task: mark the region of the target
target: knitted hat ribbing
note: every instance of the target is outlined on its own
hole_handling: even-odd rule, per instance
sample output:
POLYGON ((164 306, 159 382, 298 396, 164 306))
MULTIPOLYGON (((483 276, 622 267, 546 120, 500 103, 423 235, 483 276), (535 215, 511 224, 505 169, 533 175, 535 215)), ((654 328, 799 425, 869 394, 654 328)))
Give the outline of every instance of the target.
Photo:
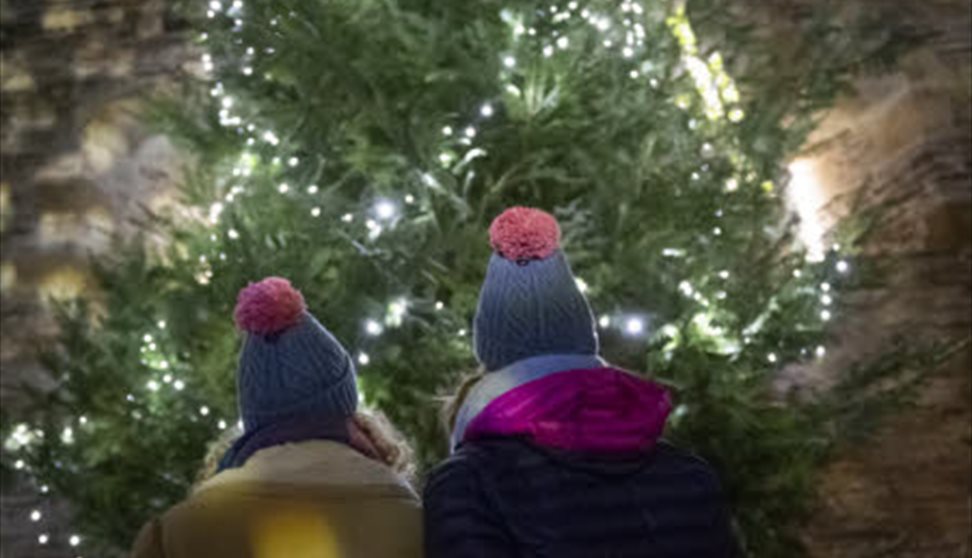
POLYGON ((598 353, 598 342, 593 314, 586 299, 577 286, 566 258, 559 246, 560 232, 555 217, 538 209, 513 206, 494 220, 490 228, 490 240, 495 252, 490 259, 474 322, 475 349, 478 360, 491 372, 522 359, 549 354, 571 354, 594 355, 598 353))
POLYGON ((286 279, 271 277, 240 290, 234 315, 238 328, 246 333, 239 361, 237 380, 240 414, 247 431, 300 415, 313 414, 346 418, 355 412, 358 400, 353 361, 343 347, 306 309, 303 297, 286 279))

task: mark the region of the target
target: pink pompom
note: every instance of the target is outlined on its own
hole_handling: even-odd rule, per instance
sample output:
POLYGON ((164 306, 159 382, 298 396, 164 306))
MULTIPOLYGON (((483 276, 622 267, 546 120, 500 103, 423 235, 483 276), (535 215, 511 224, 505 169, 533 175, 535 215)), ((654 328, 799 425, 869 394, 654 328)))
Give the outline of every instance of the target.
POLYGON ((250 284, 240 291, 234 314, 236 324, 239 329, 253 334, 268 335, 280 332, 299 323, 306 307, 302 294, 291 286, 287 279, 276 277, 269 277, 259 282, 250 284))
POLYGON ((556 219, 548 213, 538 209, 523 207, 512 207, 500 214, 489 227, 491 246, 505 258, 516 261, 546 258, 559 248, 560 230, 556 219))

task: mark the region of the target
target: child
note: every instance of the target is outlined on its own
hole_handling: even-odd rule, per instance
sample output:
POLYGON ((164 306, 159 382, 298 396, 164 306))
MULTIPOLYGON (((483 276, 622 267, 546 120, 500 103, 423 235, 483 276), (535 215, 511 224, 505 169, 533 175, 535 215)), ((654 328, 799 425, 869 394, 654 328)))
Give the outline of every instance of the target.
POLYGON ((592 313, 559 246, 559 227, 553 216, 535 209, 515 207, 498 216, 489 230, 494 253, 489 263, 474 323, 476 355, 486 373, 475 383, 465 385, 455 411, 451 439, 453 455, 433 471, 425 489, 426 556, 430 558, 455 557, 685 557, 702 558, 734 556, 734 545, 729 516, 716 475, 704 461, 659 439, 672 404, 666 388, 609 365, 598 357, 598 342, 592 313))
POLYGON ((303 297, 285 279, 269 278, 241 290, 235 313, 236 324, 246 333, 236 380, 244 431, 233 441, 233 433, 223 434, 212 451, 228 446, 219 461, 208 458, 199 482, 190 497, 144 527, 133 547, 133 558, 188 558, 221 556, 239 558, 419 558, 422 554, 420 505, 417 497, 398 470, 404 472, 408 454, 378 419, 356 412, 358 400, 353 361, 334 337, 305 309, 303 297))

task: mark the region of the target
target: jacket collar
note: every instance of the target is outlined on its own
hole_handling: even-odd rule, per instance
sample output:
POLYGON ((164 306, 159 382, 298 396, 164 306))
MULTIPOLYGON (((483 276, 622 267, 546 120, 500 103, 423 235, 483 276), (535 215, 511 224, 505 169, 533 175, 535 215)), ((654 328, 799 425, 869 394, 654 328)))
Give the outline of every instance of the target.
POLYGON ((605 361, 596 355, 555 354, 528 358, 515 362, 504 368, 487 374, 471 389, 456 416, 456 420, 450 440, 450 448, 453 452, 464 439, 466 430, 471 422, 493 401, 504 394, 522 385, 545 377, 555 373, 570 370, 599 368, 605 366, 605 361))
POLYGON ((310 440, 297 443, 287 443, 258 450, 240 467, 223 471, 202 483, 194 491, 195 495, 218 487, 222 488, 280 484, 294 486, 315 486, 346 487, 365 486, 388 489, 405 497, 415 497, 415 493, 406 481, 385 465, 363 455, 346 444, 325 440, 310 440))

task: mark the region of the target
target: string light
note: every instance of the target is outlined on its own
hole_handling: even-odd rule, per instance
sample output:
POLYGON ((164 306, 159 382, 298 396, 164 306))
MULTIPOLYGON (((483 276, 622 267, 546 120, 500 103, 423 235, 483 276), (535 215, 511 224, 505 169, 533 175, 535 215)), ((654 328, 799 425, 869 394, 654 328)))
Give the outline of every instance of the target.
POLYGON ((210 409, 206 406, 201 406, 199 410, 200 415, 204 416, 208 416, 210 412, 210 409))
POLYGON ((607 315, 603 315, 599 318, 598 322, 600 327, 602 328, 606 328, 610 326, 611 320, 609 316, 607 315))
POLYGON ((316 185, 310 185, 307 189, 307 193, 311 195, 312 195, 316 194, 319 190, 318 186, 316 185))
POLYGON ((379 219, 386 220, 392 219, 397 213, 397 207, 392 201, 385 199, 377 201, 374 207, 375 214, 379 219))
POLYGON ((37 509, 34 509, 30 514, 30 520, 33 522, 38 522, 42 519, 43 515, 41 511, 37 509))
POLYGON ((361 352, 358 356, 358 361, 360 365, 365 366, 369 364, 370 362, 370 358, 368 354, 363 352, 361 352))
POLYGON ((643 320, 641 318, 633 317, 626 320, 625 325, 625 331, 630 335, 639 335, 644 332, 645 325, 643 320))
POLYGON ((445 136, 450 136, 453 134, 453 130, 451 126, 444 126, 442 129, 442 134, 445 136))
POLYGON ((832 313, 828 310, 825 309, 820 312, 820 316, 821 320, 825 321, 829 321, 832 317, 832 313))
POLYGON ((508 68, 512 68, 516 66, 516 59, 512 56, 505 56, 503 59, 503 65, 508 68))
POLYGON ((49 534, 45 533, 43 533, 38 536, 38 543, 41 545, 47 545, 50 539, 49 534))
POLYGON ((470 126, 464 130, 464 132, 465 136, 471 139, 475 137, 477 133, 477 131, 474 127, 470 126))
POLYGON ((74 547, 78 546, 81 542, 81 538, 80 536, 76 534, 72 534, 69 538, 68 542, 70 546, 74 547))
POLYGON ((311 209, 311 215, 314 217, 319 217, 321 214, 321 208, 319 207, 315 207, 311 209))
POLYGON ((826 349, 825 347, 821 345, 822 346, 817 346, 815 350, 815 353, 818 358, 823 358, 826 354, 826 349))
POLYGON ((777 354, 773 353, 768 353, 767 358, 768 362, 772 363, 776 363, 778 360, 777 354))
POLYGON ((181 380, 176 380, 173 385, 174 389, 178 391, 182 391, 185 387, 185 383, 181 380))
POLYGON ((369 319, 365 324, 365 330, 369 335, 376 336, 380 335, 383 331, 383 327, 377 321, 369 319))
POLYGON ((488 103, 483 105, 480 109, 480 114, 484 117, 490 117, 494 114, 494 110, 492 106, 488 103))
POLYGON ((848 262, 844 260, 841 260, 836 263, 835 267, 838 272, 843 273, 847 273, 850 267, 848 262))

